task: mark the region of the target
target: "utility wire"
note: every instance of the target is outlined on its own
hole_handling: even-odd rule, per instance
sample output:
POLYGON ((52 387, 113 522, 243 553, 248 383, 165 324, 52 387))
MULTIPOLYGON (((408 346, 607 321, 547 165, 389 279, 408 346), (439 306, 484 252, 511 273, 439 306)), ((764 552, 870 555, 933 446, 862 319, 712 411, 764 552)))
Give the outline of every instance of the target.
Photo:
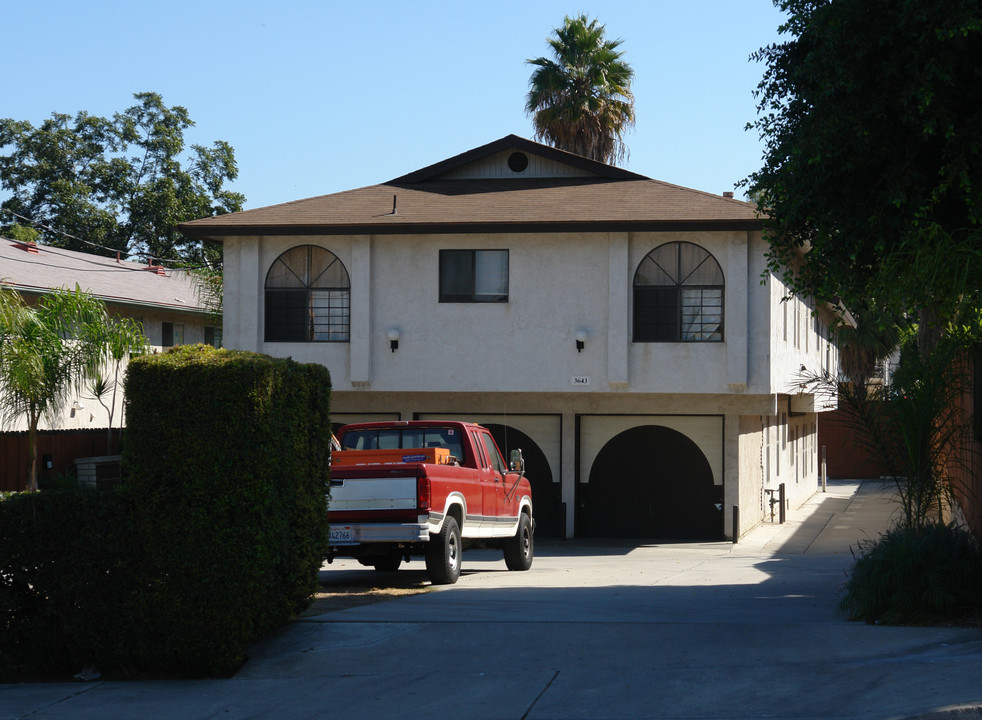
MULTIPOLYGON (((4 212, 35 227, 70 238, 89 246, 115 253, 118 261, 120 253, 130 256, 130 252, 97 244, 53 227, 48 226, 8 209, 0 208, 0 211, 4 212)), ((179 264, 185 261, 178 259, 157 257, 147 255, 148 264, 152 265, 153 260, 174 264, 179 264)), ((176 269, 184 270, 203 269, 216 269, 213 264, 207 261, 202 265, 184 265, 176 269)))

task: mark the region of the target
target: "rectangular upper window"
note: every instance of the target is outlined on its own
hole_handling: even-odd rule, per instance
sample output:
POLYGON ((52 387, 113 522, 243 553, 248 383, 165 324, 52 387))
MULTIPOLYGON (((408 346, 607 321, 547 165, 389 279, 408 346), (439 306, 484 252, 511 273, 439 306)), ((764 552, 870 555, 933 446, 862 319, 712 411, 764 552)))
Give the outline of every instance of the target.
POLYGON ((448 303, 459 302, 508 302, 509 262, 508 250, 440 250, 439 259, 440 268, 439 291, 439 301, 448 303))

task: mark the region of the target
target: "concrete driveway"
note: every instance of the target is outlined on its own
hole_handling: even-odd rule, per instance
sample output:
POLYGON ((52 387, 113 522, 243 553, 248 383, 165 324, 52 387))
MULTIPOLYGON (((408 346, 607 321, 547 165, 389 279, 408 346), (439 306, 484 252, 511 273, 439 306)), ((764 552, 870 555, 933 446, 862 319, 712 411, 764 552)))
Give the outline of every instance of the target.
MULTIPOLYGON (((253 648, 249 662, 228 680, 94 683, 0 686, 0 718, 201 720, 259 718, 426 718, 527 720, 581 718, 910 718, 916 716, 982 718, 982 630, 970 628, 898 628, 849 623, 835 612, 852 557, 850 546, 885 529, 894 510, 891 488, 878 483, 836 482, 792 514, 784 526, 761 526, 739 542, 633 545, 576 542, 539 545, 532 571, 508 573, 498 552, 465 552, 464 573, 456 585, 397 599, 314 615, 297 621, 253 648)), ((338 560, 321 573, 326 586, 380 583, 411 588, 425 586, 423 564, 417 561, 387 577, 338 560)))

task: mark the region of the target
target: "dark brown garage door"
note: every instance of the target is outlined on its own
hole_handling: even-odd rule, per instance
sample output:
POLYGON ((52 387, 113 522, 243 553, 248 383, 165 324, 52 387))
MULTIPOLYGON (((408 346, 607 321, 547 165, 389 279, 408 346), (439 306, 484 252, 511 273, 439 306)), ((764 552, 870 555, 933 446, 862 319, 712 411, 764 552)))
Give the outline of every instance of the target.
POLYGON ((598 454, 591 469, 588 484, 577 484, 578 505, 577 536, 587 537, 655 539, 699 539, 718 540, 723 538, 722 487, 714 485, 710 464, 696 444, 682 433, 664 426, 648 425, 624 431, 609 441, 598 454))

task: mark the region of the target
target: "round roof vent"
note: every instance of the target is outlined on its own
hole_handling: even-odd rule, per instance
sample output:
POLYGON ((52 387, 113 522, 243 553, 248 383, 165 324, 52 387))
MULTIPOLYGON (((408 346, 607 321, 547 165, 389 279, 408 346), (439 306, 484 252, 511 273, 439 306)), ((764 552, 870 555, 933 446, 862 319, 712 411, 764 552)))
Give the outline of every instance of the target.
POLYGON ((518 173, 523 172, 528 167, 529 161, 528 157, 525 153, 516 151, 510 155, 507 161, 508 166, 513 172, 518 173))

